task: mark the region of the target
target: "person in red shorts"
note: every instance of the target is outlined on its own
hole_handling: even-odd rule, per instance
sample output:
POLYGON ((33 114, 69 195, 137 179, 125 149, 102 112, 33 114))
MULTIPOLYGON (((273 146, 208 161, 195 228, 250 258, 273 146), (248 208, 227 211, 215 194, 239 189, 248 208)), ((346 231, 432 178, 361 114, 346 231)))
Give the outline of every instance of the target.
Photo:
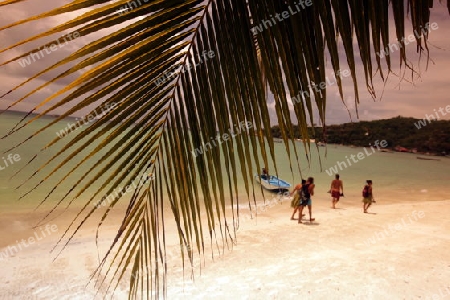
POLYGON ((343 184, 342 180, 338 179, 340 178, 339 174, 337 174, 336 173, 335 178, 331 183, 330 192, 331 192, 332 202, 332 207, 330 207, 334 209, 337 207, 335 207, 340 198, 341 194, 343 197, 343 184))

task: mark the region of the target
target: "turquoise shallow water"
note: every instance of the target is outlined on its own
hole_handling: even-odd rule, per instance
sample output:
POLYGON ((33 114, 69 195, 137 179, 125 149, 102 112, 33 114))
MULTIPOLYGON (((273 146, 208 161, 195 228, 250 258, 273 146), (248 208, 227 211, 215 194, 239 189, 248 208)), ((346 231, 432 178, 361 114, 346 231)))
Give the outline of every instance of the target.
MULTIPOLYGON (((450 179, 450 158, 439 157, 440 161, 418 160, 416 154, 402 153, 373 152, 370 148, 353 148, 335 145, 329 145, 325 147, 319 147, 320 159, 316 148, 312 147, 312 162, 309 168, 305 159, 301 160, 301 168, 303 177, 314 176, 316 186, 316 194, 315 198, 328 200, 329 196, 327 192, 334 175, 330 168, 336 167, 344 184, 345 201, 361 201, 361 191, 366 179, 373 180, 374 193, 377 199, 386 203, 402 201, 439 200, 450 199, 448 183, 450 179), (357 155, 361 152, 362 159, 358 160, 357 155), (353 153, 354 160, 349 159, 353 153), (337 162, 340 162, 340 169, 337 162), (326 172, 327 169, 331 176, 326 172)), ((282 144, 276 144, 276 151, 279 160, 278 164, 279 174, 283 174, 283 179, 297 183, 301 180, 300 174, 295 171, 292 179, 289 169, 289 161, 284 153, 282 144)))
MULTIPOLYGON (((361 191, 366 179, 372 179, 374 183, 374 193, 377 200, 386 203, 402 201, 439 200, 449 199, 450 159, 443 157, 439 157, 440 161, 418 160, 416 154, 371 152, 370 148, 366 150, 372 155, 367 155, 363 148, 352 148, 343 146, 331 145, 317 149, 312 143, 310 167, 305 157, 305 152, 301 143, 296 143, 300 161, 301 176, 295 159, 291 159, 293 173, 283 144, 275 143, 275 152, 279 177, 293 184, 300 182, 301 177, 315 176, 316 190, 315 200, 329 200, 329 196, 326 192, 329 188, 330 181, 335 177, 329 175, 325 170, 336 165, 338 161, 347 163, 347 167, 338 171, 344 181, 345 201, 359 203, 361 196, 361 191), (360 152, 364 153, 365 157, 350 165, 347 160, 352 154, 356 156, 360 152)), ((15 189, 20 183, 24 182, 35 168, 42 164, 56 152, 56 148, 42 153, 32 164, 10 180, 11 176, 25 165, 45 143, 56 137, 56 132, 65 127, 70 120, 59 123, 36 138, 30 140, 25 145, 6 153, 2 153, 15 144, 27 138, 31 133, 49 122, 50 118, 38 121, 29 127, 5 140, 1 140, 0 149, 0 166, 5 168, 0 171, 0 196, 2 209, 24 206, 36 206, 61 177, 63 172, 59 172, 40 188, 36 189, 19 202, 16 201, 23 192, 28 190, 43 178, 46 172, 40 172, 36 177, 19 189, 15 189), (8 161, 8 154, 15 155, 20 155, 20 161, 8 161)), ((72 185, 75 179, 82 175, 91 166, 88 164, 79 170, 56 190, 53 196, 49 199, 50 203, 63 195, 72 185)), ((0 116, 0 134, 5 134, 19 119, 18 115, 6 114, 0 116)), ((239 176, 240 199, 247 200, 243 179, 239 176)), ((255 183, 255 192, 257 199, 261 197, 259 186, 255 183)), ((273 165, 269 164, 269 173, 276 173, 273 165)), ((266 199, 271 196, 265 195, 266 199)))

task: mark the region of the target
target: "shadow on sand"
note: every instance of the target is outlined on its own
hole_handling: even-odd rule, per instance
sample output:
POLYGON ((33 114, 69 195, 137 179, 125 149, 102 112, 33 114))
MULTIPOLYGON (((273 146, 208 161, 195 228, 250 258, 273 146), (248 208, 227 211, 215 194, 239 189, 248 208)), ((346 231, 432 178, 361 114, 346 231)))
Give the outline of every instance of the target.
POLYGON ((317 226, 321 224, 316 221, 312 221, 314 222, 306 221, 307 220, 303 221, 301 221, 303 222, 298 224, 312 226, 317 226))

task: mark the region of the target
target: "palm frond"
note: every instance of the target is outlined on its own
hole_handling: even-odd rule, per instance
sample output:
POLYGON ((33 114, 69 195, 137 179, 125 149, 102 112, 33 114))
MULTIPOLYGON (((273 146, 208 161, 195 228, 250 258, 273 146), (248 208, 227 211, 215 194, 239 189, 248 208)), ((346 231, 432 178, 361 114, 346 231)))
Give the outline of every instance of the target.
MULTIPOLYGON (((401 41, 405 34, 406 7, 411 17, 412 28, 419 31, 417 51, 426 51, 427 32, 422 30, 430 20, 430 1, 418 0, 347 0, 282 1, 198 0, 176 0, 132 1, 139 4, 125 12, 121 9, 131 1, 99 1, 75 0, 68 4, 45 13, 2 27, 0 31, 70 12, 87 11, 72 20, 0 50, 3 54, 27 44, 39 42, 47 37, 62 36, 0 64, 4 66, 20 61, 43 47, 49 47, 70 31, 71 36, 87 37, 106 28, 109 32, 16 86, 1 97, 26 92, 10 105, 10 110, 57 81, 77 75, 69 84, 37 105, 2 138, 7 139, 44 116, 62 107, 69 107, 62 115, 24 140, 34 139, 64 118, 94 106, 86 118, 93 118, 105 107, 110 107, 90 126, 75 133, 56 138, 38 151, 28 164, 50 149, 57 149, 49 160, 36 169, 23 184, 36 177, 40 182, 23 194, 30 194, 45 181, 56 180, 55 186, 40 203, 47 201, 58 187, 77 171, 86 170, 45 217, 51 216, 57 207, 78 201, 82 208, 60 239, 61 252, 81 227, 100 208, 100 204, 119 187, 125 187, 109 201, 100 221, 99 227, 119 202, 125 189, 136 179, 151 173, 155 180, 139 181, 129 202, 117 235, 96 272, 98 285, 112 291, 130 270, 130 298, 150 298, 166 294, 166 226, 168 218, 174 219, 179 239, 181 257, 192 265, 209 251, 221 254, 234 243, 239 225, 239 200, 238 180, 243 180, 246 201, 250 204, 259 188, 253 185, 252 175, 271 161, 277 173, 269 110, 267 104, 268 88, 275 103, 275 112, 289 159, 299 162, 299 151, 310 152, 309 141, 300 149, 291 141, 294 131, 291 118, 290 102, 294 102, 293 109, 303 137, 308 140, 307 125, 319 121, 325 128, 326 88, 315 89, 310 86, 326 82, 327 58, 335 74, 342 72, 343 62, 352 76, 356 105, 360 102, 356 70, 361 63, 366 88, 376 98, 373 78, 378 71, 383 81, 392 69, 391 56, 385 56, 386 69, 381 58, 374 55, 389 45, 389 7, 393 11, 397 40, 401 41), (66 69, 38 87, 28 87, 38 78, 59 68, 66 69), (165 204, 170 203, 172 217, 165 216, 165 204), (66 170, 61 178, 57 171, 66 170), (231 203, 231 214, 225 207, 231 203)), ((404 46, 400 51, 399 65, 408 64, 404 46)), ((343 82, 336 76, 340 97, 344 98, 343 82)), ((0 6, 15 5, 21 1, 2 1, 0 6)), ((290 171, 302 171, 298 162, 290 171)))

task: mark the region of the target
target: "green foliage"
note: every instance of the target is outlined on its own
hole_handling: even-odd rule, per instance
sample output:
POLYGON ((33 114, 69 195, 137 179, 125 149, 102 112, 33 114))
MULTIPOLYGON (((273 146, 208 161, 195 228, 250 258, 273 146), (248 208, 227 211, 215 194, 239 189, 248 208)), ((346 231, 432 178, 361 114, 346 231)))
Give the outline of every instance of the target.
MULTIPOLYGON (((371 121, 363 121, 355 123, 349 123, 327 126, 325 131, 318 127, 314 128, 317 135, 318 141, 323 141, 333 144, 353 145, 359 147, 368 146, 378 140, 386 140, 388 143, 388 148, 394 149, 397 145, 411 150, 415 149, 419 152, 428 152, 438 154, 446 153, 450 155, 450 121, 444 120, 430 121, 426 120, 426 126, 422 126, 419 130, 415 124, 423 120, 398 116, 394 118, 371 121)), ((272 133, 275 138, 280 138, 278 126, 272 127, 272 133)), ((298 130, 298 126, 293 126, 296 133, 295 138, 302 138, 298 130)), ((307 128, 313 137, 314 136, 312 127, 307 128)))

